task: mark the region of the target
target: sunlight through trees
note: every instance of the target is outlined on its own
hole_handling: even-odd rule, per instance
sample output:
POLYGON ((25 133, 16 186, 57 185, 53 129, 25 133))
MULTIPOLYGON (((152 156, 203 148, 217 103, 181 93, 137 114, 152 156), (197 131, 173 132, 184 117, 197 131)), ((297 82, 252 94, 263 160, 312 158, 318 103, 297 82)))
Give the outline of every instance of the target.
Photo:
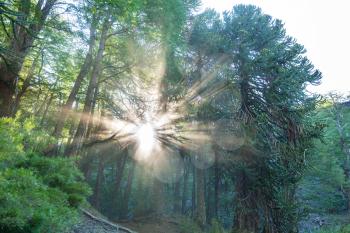
MULTIPOLYGON (((83 0, 75 1, 9 0, 0 3, 0 232, 101 232, 101 225, 111 229, 103 232, 116 232, 119 223, 139 232, 223 233, 227 232, 248 233, 280 233, 313 232, 322 226, 315 225, 314 216, 323 224, 323 216, 344 218, 350 209, 349 98, 334 94, 323 97, 306 91, 306 85, 317 85, 323 76, 305 55, 305 48, 286 32, 282 21, 274 18, 252 5, 237 5, 221 15, 211 8, 199 13, 200 0, 155 0, 145 1, 83 0), (106 222, 104 217, 115 223, 106 222)), ((345 232, 348 221, 343 221, 344 228, 330 228, 335 232, 345 232)))

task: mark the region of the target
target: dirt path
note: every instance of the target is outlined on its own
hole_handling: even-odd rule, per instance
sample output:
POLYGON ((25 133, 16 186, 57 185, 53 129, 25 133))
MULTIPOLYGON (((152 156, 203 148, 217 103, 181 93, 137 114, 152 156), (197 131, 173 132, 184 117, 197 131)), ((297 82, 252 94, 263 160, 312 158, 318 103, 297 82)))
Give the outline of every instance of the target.
POLYGON ((138 232, 139 233, 180 233, 179 228, 178 230, 179 227, 172 223, 159 221, 161 222, 149 222, 145 223, 135 222, 131 222, 123 225, 138 232))
POLYGON ((127 228, 114 223, 110 222, 104 218, 97 216, 86 210, 82 209, 81 212, 81 219, 79 223, 75 225, 69 233, 137 233, 137 232, 127 228))

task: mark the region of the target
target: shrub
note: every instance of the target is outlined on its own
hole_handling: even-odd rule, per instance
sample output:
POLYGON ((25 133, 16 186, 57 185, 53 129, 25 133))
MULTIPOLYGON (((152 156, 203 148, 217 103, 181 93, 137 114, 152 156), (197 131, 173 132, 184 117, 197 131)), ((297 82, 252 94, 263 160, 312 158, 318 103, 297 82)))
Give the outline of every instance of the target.
POLYGON ((183 233, 202 233, 202 231, 198 225, 192 220, 188 218, 185 218, 181 220, 180 225, 180 232, 183 233))
POLYGON ((211 221, 211 225, 209 231, 209 233, 225 233, 225 231, 223 227, 217 219, 212 219, 211 221))
POLYGON ((43 232, 47 233, 64 232, 77 220, 77 208, 85 199, 89 195, 90 191, 89 187, 83 181, 83 177, 72 160, 64 158, 50 158, 41 156, 34 152, 33 145, 37 148, 39 144, 44 145, 43 141, 44 136, 40 136, 40 131, 35 131, 33 125, 27 121, 20 123, 16 120, 4 118, 6 119, 0 119, 0 232, 17 233, 32 233, 43 232), (39 138, 39 143, 34 140, 27 137, 35 134, 35 138, 39 138))
POLYGON ((316 233, 350 233, 350 225, 345 225, 347 226, 339 227, 341 226, 330 228, 321 229, 315 232, 316 233))

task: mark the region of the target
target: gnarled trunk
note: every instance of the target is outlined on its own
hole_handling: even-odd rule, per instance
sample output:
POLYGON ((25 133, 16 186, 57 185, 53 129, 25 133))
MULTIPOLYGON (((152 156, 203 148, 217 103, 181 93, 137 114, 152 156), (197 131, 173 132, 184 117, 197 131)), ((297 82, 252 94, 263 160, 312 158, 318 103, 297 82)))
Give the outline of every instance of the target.
POLYGON ((243 169, 235 173, 235 206, 234 213, 235 211, 234 217, 233 232, 242 232, 257 233, 258 231, 260 218, 259 214, 258 209, 257 197, 255 192, 253 192, 254 188, 251 181, 249 175, 243 169))

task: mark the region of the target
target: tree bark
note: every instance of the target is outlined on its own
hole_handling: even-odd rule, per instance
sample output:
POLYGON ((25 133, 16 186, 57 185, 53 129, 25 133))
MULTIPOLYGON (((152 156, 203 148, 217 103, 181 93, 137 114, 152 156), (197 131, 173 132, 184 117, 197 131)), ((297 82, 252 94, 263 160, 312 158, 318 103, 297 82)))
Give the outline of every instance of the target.
POLYGON ((129 201, 130 197, 133 180, 135 168, 135 164, 134 160, 131 160, 131 165, 127 180, 127 183, 124 194, 123 201, 122 216, 120 217, 124 218, 127 218, 128 212, 129 201))
POLYGON ((103 181, 104 171, 104 165, 105 167, 104 159, 101 157, 99 157, 99 162, 97 175, 94 190, 94 194, 92 198, 92 205, 98 210, 100 210, 100 197, 101 185, 103 181))
POLYGON ((92 103, 91 111, 89 119, 88 127, 86 135, 86 137, 84 138, 88 139, 90 137, 94 127, 94 120, 95 110, 98 94, 99 90, 98 85, 97 83, 97 87, 95 89, 94 95, 92 103))
POLYGON ((185 214, 186 212, 187 197, 188 187, 188 180, 189 174, 188 167, 186 163, 186 159, 185 161, 184 173, 183 184, 182 201, 182 214, 185 214))
POLYGON ((260 217, 258 211, 257 196, 253 193, 254 187, 252 187, 249 176, 247 174, 245 170, 239 170, 235 175, 235 201, 234 199, 235 207, 235 211, 233 228, 234 232, 259 232, 258 230, 260 217))
POLYGON ((105 47, 106 41, 108 37, 107 33, 112 23, 111 19, 109 14, 105 20, 103 24, 99 46, 92 72, 85 99, 83 112, 82 113, 76 133, 74 137, 71 149, 66 151, 68 155, 73 155, 77 154, 83 142, 84 137, 86 133, 89 116, 92 108, 93 100, 94 95, 101 69, 101 64, 105 47))
POLYGON ((154 178, 153 185, 153 204, 154 212, 156 216, 160 217, 164 215, 165 208, 164 191, 164 184, 156 178, 154 178))
POLYGON ((66 102, 62 107, 60 111, 59 118, 57 118, 57 123, 54 130, 53 135, 53 136, 57 138, 61 136, 64 125, 67 118, 75 100, 78 92, 81 86, 82 82, 90 70, 93 58, 93 50, 95 45, 96 37, 96 24, 97 19, 94 15, 90 26, 89 48, 84 60, 83 64, 75 81, 68 98, 66 102))
POLYGON ((117 159, 116 164, 115 181, 115 185, 114 196, 117 197, 118 193, 119 193, 122 179, 126 163, 127 157, 127 152, 122 152, 122 153, 119 159, 117 159))
POLYGON ((174 204, 173 209, 175 213, 180 213, 181 209, 181 202, 180 191, 180 187, 181 183, 179 179, 178 181, 175 182, 174 189, 174 204))
POLYGON ((47 103, 40 122, 41 127, 43 125, 48 112, 50 106, 52 102, 54 96, 55 95, 51 94, 49 99, 47 103))
POLYGON ((22 86, 20 90, 17 94, 12 108, 12 116, 14 117, 19 109, 20 101, 22 97, 30 86, 30 83, 34 76, 34 72, 37 65, 39 59, 40 53, 35 57, 29 70, 26 78, 24 81, 22 86))
POLYGON ((193 165, 192 170, 192 195, 191 206, 191 210, 192 218, 195 218, 196 208, 196 169, 193 165))
POLYGON ((219 167, 218 160, 217 147, 214 146, 215 159, 214 170, 214 217, 217 218, 218 218, 219 200, 219 190, 220 178, 219 167))
POLYGON ((28 22, 28 16, 30 13, 31 1, 27 0, 22 0, 19 4, 18 10, 20 14, 16 20, 29 23, 29 28, 25 28, 22 24, 15 23, 13 27, 13 36, 10 40, 8 49, 11 51, 11 54, 3 56, 3 60, 0 64, 0 117, 10 117, 12 113, 13 98, 15 94, 17 86, 19 73, 22 68, 25 58, 29 52, 35 40, 34 36, 39 34, 49 14, 57 0, 46 0, 48 1, 39 0, 35 7, 34 16, 35 20, 28 22))
POLYGON ((196 212, 195 218, 198 224, 202 227, 204 227, 206 223, 206 212, 205 193, 205 170, 196 168, 196 173, 196 212))

